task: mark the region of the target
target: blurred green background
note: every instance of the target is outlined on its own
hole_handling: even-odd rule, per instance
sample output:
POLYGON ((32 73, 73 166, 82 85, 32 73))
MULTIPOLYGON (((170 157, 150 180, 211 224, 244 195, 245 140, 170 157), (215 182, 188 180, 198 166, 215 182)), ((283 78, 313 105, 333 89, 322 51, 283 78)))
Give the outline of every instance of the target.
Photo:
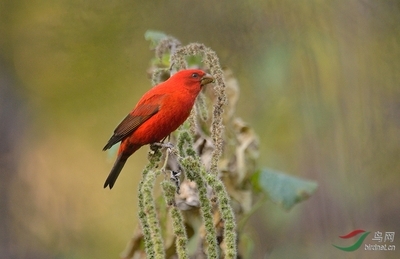
MULTIPOLYGON (((220 57, 222 65, 233 69, 242 88, 237 113, 254 128, 260 137, 260 167, 265 166, 317 181, 320 189, 308 200, 287 213, 272 204, 265 205, 248 226, 248 233, 254 241, 255 258, 399 258, 399 252, 364 251, 363 246, 355 252, 342 252, 331 245, 349 246, 358 239, 343 240, 338 237, 358 228, 372 232, 363 243, 371 243, 375 231, 400 233, 400 2, 392 0, 323 1, 319 0, 299 1, 279 0, 261 1, 146 1, 36 0, 0 0, 0 206, 0 258, 118 258, 137 223, 136 209, 137 183, 146 161, 147 146, 130 158, 113 191, 103 189, 102 185, 115 159, 101 150, 117 124, 150 86, 146 71, 153 54, 144 38, 147 29, 159 30, 176 37, 184 43, 201 42, 215 50, 220 57)), ((400 237, 395 236, 394 243, 400 251, 400 237)))

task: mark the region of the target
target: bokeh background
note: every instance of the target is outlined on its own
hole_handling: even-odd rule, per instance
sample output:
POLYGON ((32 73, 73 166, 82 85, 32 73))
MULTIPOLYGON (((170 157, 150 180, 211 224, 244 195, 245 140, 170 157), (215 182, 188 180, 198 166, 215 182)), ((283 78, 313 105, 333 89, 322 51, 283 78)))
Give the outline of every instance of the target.
POLYGON ((286 213, 270 202, 251 218, 247 233, 254 241, 254 258, 399 258, 399 251, 364 251, 363 247, 354 252, 342 252, 331 245, 349 246, 358 239, 343 240, 338 237, 358 228, 372 232, 363 243, 372 245, 374 232, 395 232, 394 246, 400 251, 400 42, 400 2, 395 0, 309 1, 268 0, 238 1, 143 1, 113 0, 103 1, 81 0, 0 0, 0 258, 117 258, 132 234, 137 222, 136 209, 137 183, 146 161, 147 146, 131 157, 113 190, 103 190, 102 186, 115 158, 101 150, 117 124, 151 85, 146 72, 153 54, 143 36, 148 29, 159 30, 176 37, 184 43, 201 42, 215 50, 221 59, 221 64, 232 69, 241 84, 241 94, 237 112, 260 136, 260 167, 269 167, 318 182, 319 188, 313 197, 286 213))

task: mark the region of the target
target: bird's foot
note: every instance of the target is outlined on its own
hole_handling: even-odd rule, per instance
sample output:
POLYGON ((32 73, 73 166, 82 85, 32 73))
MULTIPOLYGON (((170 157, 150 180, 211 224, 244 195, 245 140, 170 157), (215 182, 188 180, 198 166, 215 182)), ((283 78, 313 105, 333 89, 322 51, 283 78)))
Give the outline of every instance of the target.
POLYGON ((152 143, 150 146, 151 149, 154 150, 160 148, 166 148, 170 149, 174 148, 174 145, 170 142, 164 143, 154 142, 156 143, 152 143))

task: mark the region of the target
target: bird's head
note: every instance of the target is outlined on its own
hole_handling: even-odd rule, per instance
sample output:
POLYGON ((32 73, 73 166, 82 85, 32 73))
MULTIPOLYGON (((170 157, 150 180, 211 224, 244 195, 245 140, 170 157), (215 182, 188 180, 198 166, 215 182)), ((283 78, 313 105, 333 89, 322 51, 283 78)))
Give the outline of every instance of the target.
POLYGON ((204 70, 194 69, 189 69, 185 70, 182 70, 174 74, 170 79, 179 81, 184 83, 185 88, 194 93, 197 95, 200 91, 202 87, 213 82, 214 82, 214 78, 209 74, 203 71, 204 70))

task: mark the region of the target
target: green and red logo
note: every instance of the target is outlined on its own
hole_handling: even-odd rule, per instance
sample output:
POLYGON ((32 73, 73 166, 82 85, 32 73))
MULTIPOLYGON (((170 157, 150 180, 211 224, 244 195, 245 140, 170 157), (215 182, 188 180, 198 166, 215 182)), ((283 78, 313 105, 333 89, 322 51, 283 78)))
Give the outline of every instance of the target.
POLYGON ((367 231, 360 229, 359 229, 352 231, 346 235, 340 236, 339 237, 343 239, 349 239, 358 235, 360 235, 357 241, 352 245, 346 247, 338 246, 333 244, 333 246, 343 251, 351 252, 356 250, 361 246, 363 242, 370 232, 365 232, 367 231))

